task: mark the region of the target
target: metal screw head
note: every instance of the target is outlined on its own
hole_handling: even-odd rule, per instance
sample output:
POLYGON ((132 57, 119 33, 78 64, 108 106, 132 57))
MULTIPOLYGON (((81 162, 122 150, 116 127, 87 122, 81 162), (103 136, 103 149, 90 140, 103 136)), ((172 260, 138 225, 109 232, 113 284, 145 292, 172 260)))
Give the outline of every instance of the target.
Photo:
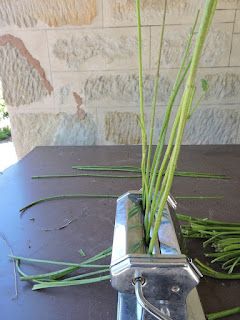
POLYGON ((138 277, 132 280, 132 284, 135 285, 137 281, 141 282, 142 286, 143 285, 145 284, 145 279, 142 277, 138 277))
POLYGON ((174 293, 178 293, 180 291, 180 287, 176 285, 174 286, 172 286, 171 291, 174 293))

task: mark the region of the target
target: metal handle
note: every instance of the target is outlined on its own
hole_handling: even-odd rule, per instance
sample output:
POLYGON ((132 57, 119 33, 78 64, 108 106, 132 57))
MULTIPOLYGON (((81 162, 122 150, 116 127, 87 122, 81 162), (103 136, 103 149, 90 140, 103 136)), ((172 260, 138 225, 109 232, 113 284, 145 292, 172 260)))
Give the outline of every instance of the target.
POLYGON ((146 300, 146 299, 143 294, 142 287, 142 278, 136 278, 135 281, 135 291, 136 297, 138 302, 141 306, 143 308, 148 312, 154 317, 159 320, 171 320, 173 319, 166 315, 165 315, 158 309, 146 300))

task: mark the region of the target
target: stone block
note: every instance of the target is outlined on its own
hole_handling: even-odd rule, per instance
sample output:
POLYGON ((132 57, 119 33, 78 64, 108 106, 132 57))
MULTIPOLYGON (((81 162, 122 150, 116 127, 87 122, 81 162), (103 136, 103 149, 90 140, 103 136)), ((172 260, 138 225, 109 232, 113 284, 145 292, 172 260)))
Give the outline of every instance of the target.
MULTIPOLYGON (((2 81, 3 93, 3 97, 7 105, 14 106, 29 105, 35 102, 42 101, 46 96, 51 95, 53 88, 45 71, 40 62, 32 54, 25 45, 22 39, 11 34, 5 34, 0 36, 0 52, 1 60, 0 73, 2 81)), ((46 40, 42 32, 35 33, 40 36, 40 40, 46 40)), ((43 59, 46 67, 48 61, 43 54, 43 59)), ((36 44, 33 39, 32 49, 35 43, 36 44)), ((47 48, 44 44, 43 47, 47 48)))
POLYGON ((239 91, 240 83, 240 68, 232 68, 212 68, 204 69, 206 68, 199 69, 198 74, 198 89, 196 95, 198 97, 202 94, 202 90, 200 88, 200 79, 206 79, 209 85, 209 89, 204 100, 204 104, 211 105, 220 105, 239 104, 240 98, 240 89, 239 91))
MULTIPOLYGON (((115 28, 111 29, 96 29, 77 31, 48 31, 48 37, 50 48, 50 56, 53 71, 75 71, 98 70, 131 69, 136 69, 138 65, 137 52, 137 34, 135 28, 115 28)), ((150 37, 150 32, 149 28, 142 28, 143 50, 143 65, 147 68, 149 67, 150 37)))
MULTIPOLYGON (((108 107, 101 106, 97 109, 98 137, 97 143, 101 145, 102 144, 141 144, 141 133, 138 120, 139 114, 139 106, 135 105, 137 106, 127 108, 126 106, 113 107, 110 111, 108 107)), ((165 111, 165 109, 157 105, 156 108, 156 114, 154 127, 153 144, 157 143, 159 134, 165 111)), ((151 110, 148 105, 145 110, 145 123, 147 132, 150 132, 151 114, 151 110)), ((169 122, 172 123, 172 120, 169 122)))
POLYGON ((218 3, 218 9, 236 9, 238 5, 238 0, 219 0, 218 3))
POLYGON ((77 105, 76 100, 74 96, 75 94, 79 95, 82 100, 81 102, 83 109, 85 106, 85 100, 83 92, 85 77, 85 72, 84 74, 77 72, 71 73, 73 72, 53 72, 53 77, 55 106, 59 112, 75 113, 77 110, 77 105))
MULTIPOLYGON (((103 0, 103 16, 104 26, 136 26, 135 2, 134 0, 103 0)), ((166 24, 184 24, 193 23, 196 15, 197 9, 201 7, 203 3, 203 0, 199 1, 199 0, 172 0, 168 2, 166 20, 166 24)), ((164 0, 141 0, 142 10, 141 9, 142 16, 142 25, 161 25, 164 7, 164 0)))
POLYGON ((50 0, 52 1, 44 0, 39 1, 37 0, 0 0, 0 23, 1 27, 7 26, 23 28, 44 27, 49 27, 74 26, 91 25, 92 23, 101 27, 101 0, 50 0))
POLYGON ((238 84, 239 82, 239 68, 201 68, 198 72, 197 83, 196 81, 197 86, 196 97, 198 97, 203 93, 201 85, 201 80, 204 79, 208 82, 209 89, 205 95, 204 104, 209 105, 214 105, 218 104, 221 105, 234 104, 238 104, 239 100, 238 84))
MULTIPOLYGON (((231 47, 233 24, 229 23, 222 23, 220 24, 214 24, 208 36, 205 46, 203 50, 201 62, 201 67, 228 66, 231 47)), ((165 30, 164 44, 163 48, 162 63, 162 67, 169 68, 175 68, 180 66, 181 61, 186 45, 188 37, 190 30, 190 26, 179 26, 176 30, 176 26, 167 26, 165 30)), ((158 53, 160 32, 160 27, 151 27, 151 66, 156 67, 158 53)))
POLYGON ((240 119, 240 111, 233 109, 229 108, 225 109, 215 108, 207 108, 201 107, 192 117, 187 124, 183 140, 183 144, 233 144, 237 143, 237 136, 239 127, 240 119))
MULTIPOLYGON (((112 72, 76 73, 65 72, 61 73, 54 73, 55 101, 56 106, 64 108, 72 108, 75 104, 73 99, 72 92, 77 92, 83 99, 83 103, 87 108, 92 107, 105 106, 109 108, 116 106, 134 107, 139 104, 138 83, 138 76, 137 72, 112 72)), ((176 70, 163 70, 160 78, 158 104, 161 105, 165 105, 170 94, 176 74, 176 70)), ((144 96, 146 105, 150 105, 152 100, 154 81, 154 73, 144 73, 144 96)))
POLYGON ((240 33, 238 34, 233 34, 232 44, 232 48, 230 60, 230 65, 233 66, 240 66, 240 33))
POLYGON ((229 10, 219 9, 221 10, 216 10, 213 21, 213 23, 228 23, 232 22, 233 23, 235 19, 235 10, 229 10))
POLYGON ((30 151, 36 146, 41 145, 91 145, 96 143, 96 133, 97 129, 94 115, 89 113, 84 120, 79 119, 78 114, 69 114, 63 113, 55 114, 45 113, 31 114, 33 113, 25 114, 19 114, 10 115, 13 139, 18 157, 22 157, 30 151))
POLYGON ((108 143, 121 144, 139 144, 141 141, 141 131, 139 126, 138 117, 138 113, 126 112, 116 112, 118 111, 112 112, 110 111, 105 114, 104 125, 105 139, 108 143))
MULTIPOLYGON (((166 26, 165 33, 163 43, 163 49, 162 53, 161 66, 164 68, 175 68, 180 66, 182 55, 183 57, 184 50, 186 46, 188 35, 190 32, 191 27, 187 25, 182 26, 166 26)), ((158 55, 160 39, 161 27, 157 26, 153 26, 155 27, 151 27, 151 68, 155 68, 157 64, 158 55)))
MULTIPOLYGON (((136 26, 135 1, 133 0, 103 0, 103 22, 105 27, 120 26, 136 26)), ((204 0, 170 0, 167 5, 166 24, 178 25, 181 24, 193 24, 196 16, 197 10, 203 8, 204 4, 204 0)), ((141 0, 142 8, 141 7, 142 25, 161 25, 163 16, 164 4, 164 0, 141 0)), ((220 0, 217 9, 214 20, 216 22, 233 22, 235 13, 234 11, 237 7, 237 0, 220 0)))
POLYGON ((213 24, 213 25, 209 33, 203 50, 200 67, 207 67, 228 66, 229 64, 229 60, 231 48, 232 35, 233 29, 233 23, 221 23, 219 24, 213 24))

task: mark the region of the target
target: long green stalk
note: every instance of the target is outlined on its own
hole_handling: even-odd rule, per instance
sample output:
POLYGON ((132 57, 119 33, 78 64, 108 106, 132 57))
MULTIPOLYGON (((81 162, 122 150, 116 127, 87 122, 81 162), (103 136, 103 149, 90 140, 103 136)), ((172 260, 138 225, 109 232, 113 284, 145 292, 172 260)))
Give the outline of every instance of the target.
POLYGON ((74 263, 61 261, 49 260, 39 259, 20 257, 22 256, 16 256, 10 255, 9 257, 15 260, 25 261, 28 262, 45 264, 49 264, 67 266, 71 267, 86 268, 84 267, 91 268, 105 268, 109 266, 107 265, 95 265, 84 262, 85 263, 74 263))
POLYGON ((156 106, 158 97, 159 87, 160 73, 160 69, 162 53, 164 34, 165 28, 166 10, 167 4, 167 0, 164 1, 164 6, 163 17, 162 26, 160 36, 159 53, 158 51, 157 69, 156 74, 154 82, 154 90, 151 109, 150 131, 149 138, 148 150, 147 161, 147 166, 146 171, 147 181, 149 180, 152 151, 152 147, 154 131, 155 122, 156 106))
POLYGON ((153 163, 152 161, 151 178, 149 192, 149 198, 152 195, 153 189, 157 175, 157 172, 159 168, 159 164, 161 157, 163 148, 165 141, 168 126, 173 106, 179 91, 183 82, 188 71, 190 66, 190 62, 186 65, 188 57, 189 59, 190 50, 193 38, 194 33, 198 19, 199 11, 198 11, 193 27, 190 34, 180 67, 177 75, 176 80, 174 85, 167 105, 166 112, 163 122, 158 141, 156 150, 154 154, 153 163))
MULTIPOLYGON (((142 144, 142 157, 141 162, 142 184, 143 194, 144 196, 144 191, 146 188, 146 164, 147 142, 147 137, 145 123, 144 101, 143 88, 143 73, 142 52, 142 43, 141 22, 140 1, 141 0, 136 0, 137 23, 138 45, 138 49, 139 81, 139 92, 140 114, 140 124, 141 128, 142 144)), ((143 206, 145 202, 143 198, 143 206)))
POLYGON ((231 316, 232 315, 234 315, 240 313, 240 307, 237 307, 233 308, 226 310, 218 312, 207 314, 207 319, 210 320, 215 320, 220 319, 231 316))
POLYGON ((204 264, 200 261, 197 259, 194 260, 194 261, 201 272, 205 275, 216 279, 227 280, 239 280, 240 278, 240 273, 232 274, 228 274, 220 272, 217 271, 211 268, 204 264))
POLYGON ((43 198, 33 202, 24 207, 20 209, 20 212, 23 213, 28 209, 37 204, 49 201, 67 199, 85 198, 104 199, 114 199, 118 198, 118 195, 106 195, 88 194, 69 194, 67 195, 60 195, 43 198))
MULTIPOLYGON (((89 177, 106 178, 115 179, 113 178, 128 179, 137 178, 135 179, 141 178, 141 175, 137 173, 141 173, 141 169, 137 170, 139 171, 136 170, 134 175, 123 175, 101 174, 92 173, 72 174, 58 174, 42 175, 38 175, 32 176, 32 179, 43 179, 62 178, 66 178, 85 177, 89 177)), ((175 171, 175 176, 178 177, 198 178, 217 179, 228 179, 230 178, 224 175, 207 173, 198 172, 184 171, 175 171)), ((111 171, 111 170, 100 167, 102 168, 99 171, 111 171)), ((120 171, 122 171, 129 172, 129 170, 128 169, 124 169, 120 171)), ((91 169, 79 169, 80 170, 84 170, 88 171, 89 170, 91 171, 91 169)), ((94 169, 94 171, 98 171, 97 169, 94 169)), ((130 170, 131 173, 133 170, 130 170)), ((137 166, 136 169, 138 169, 137 166)))
MULTIPOLYGON (((215 252, 205 253, 205 257, 213 258, 210 263, 220 263, 223 270, 229 270, 226 278, 233 273, 234 269, 238 267, 240 263, 240 223, 231 223, 227 222, 196 218, 180 214, 177 214, 178 219, 188 223, 181 226, 182 233, 185 237, 192 238, 208 238, 208 240, 203 242, 203 249, 210 245, 214 248, 215 252)), ((211 272, 205 268, 205 272, 211 272)), ((216 276, 213 272, 211 276, 216 276)), ((223 277, 223 274, 219 276, 223 277)))
POLYGON ((107 268, 100 270, 91 272, 78 275, 74 276, 64 279, 66 281, 78 280, 83 278, 87 278, 93 275, 100 274, 108 272, 109 274, 109 268, 107 268))
POLYGON ((112 277, 109 275, 104 275, 106 276, 102 276, 94 278, 84 279, 79 280, 61 281, 49 282, 45 283, 35 284, 32 289, 34 292, 34 290, 38 290, 48 288, 63 287, 81 285, 95 283, 97 283, 103 281, 109 280, 112 277))
POLYGON ((83 166, 75 165, 77 166, 72 166, 72 169, 80 170, 95 171, 108 171, 133 172, 141 172, 141 168, 136 167, 132 166, 83 166))
POLYGON ((120 179, 128 179, 137 178, 141 178, 141 175, 119 175, 101 174, 93 174, 83 173, 81 174, 62 174, 50 175, 32 176, 32 179, 42 179, 61 178, 66 178, 85 177, 93 177, 101 178, 120 179))
MULTIPOLYGON (((163 158, 160 169, 158 173, 158 176, 155 187, 155 190, 152 197, 152 201, 149 216, 149 221, 148 226, 146 231, 146 235, 147 243, 150 238, 150 229, 154 220, 156 209, 159 207, 161 199, 160 200, 159 194, 161 194, 165 188, 168 175, 166 173, 162 182, 163 173, 166 169, 167 164, 171 155, 172 150, 174 143, 175 137, 176 139, 177 129, 179 124, 181 112, 181 109, 179 108, 175 119, 173 125, 172 129, 167 148, 165 152, 164 158, 163 158), (161 181, 162 183, 162 187, 161 186, 161 181)), ((169 194, 170 189, 167 193, 169 194)), ((166 200, 168 196, 167 194, 166 198, 166 200)))
MULTIPOLYGON (((174 103, 178 93, 188 71, 191 64, 191 60, 186 67, 187 60, 189 56, 194 33, 197 24, 199 13, 199 9, 193 26, 191 31, 183 57, 180 68, 178 72, 174 86, 171 94, 169 100, 167 107, 166 112, 160 134, 153 160, 152 164, 151 173, 149 192, 147 196, 149 198, 155 203, 157 195, 157 192, 153 197, 154 200, 152 200, 152 196, 154 189, 158 190, 162 179, 163 171, 165 170, 165 166, 162 163, 162 170, 158 173, 159 168, 159 164, 161 157, 166 136, 168 126, 174 103), (158 180, 155 187, 156 178, 158 180)), ((145 225, 147 238, 147 242, 150 236, 150 229, 153 221, 154 209, 152 208, 149 214, 149 207, 146 208, 145 221, 144 220, 145 225)), ((171 148, 173 146, 173 142, 175 138, 175 132, 172 136, 168 144, 171 148)), ((174 123, 173 127, 173 131, 176 130, 177 123, 174 123)), ((166 161, 168 160, 168 157, 165 157, 166 161)), ((178 119, 174 120, 178 122, 178 119)))
MULTIPOLYGON (((216 10, 217 0, 207 0, 206 3, 202 21, 200 27, 198 35, 196 40, 196 44, 194 49, 190 68, 185 87, 181 103, 179 108, 181 111, 177 133, 174 146, 168 166, 169 170, 168 175, 165 175, 164 180, 166 180, 166 183, 163 194, 160 194, 161 199, 159 205, 158 211, 156 217, 153 230, 153 234, 149 246, 149 253, 152 253, 158 235, 158 231, 162 217, 162 213, 168 197, 172 184, 175 170, 182 140, 185 126, 188 118, 192 100, 195 89, 195 83, 197 70, 205 40, 215 11, 216 10)), ((155 190, 155 192, 159 192, 159 190, 155 190)))

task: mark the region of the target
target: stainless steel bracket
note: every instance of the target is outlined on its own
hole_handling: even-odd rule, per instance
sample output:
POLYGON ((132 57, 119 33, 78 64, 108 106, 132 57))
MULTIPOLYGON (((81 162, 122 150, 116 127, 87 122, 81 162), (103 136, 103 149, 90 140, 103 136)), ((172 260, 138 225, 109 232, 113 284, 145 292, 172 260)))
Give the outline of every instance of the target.
MULTIPOLYGON (((141 194, 136 191, 132 191, 125 194, 118 199, 116 214, 111 265, 111 282, 113 287, 119 292, 118 315, 118 320, 144 320, 152 319, 169 320, 188 320, 188 311, 186 301, 190 292, 192 292, 199 282, 200 274, 197 269, 193 264, 185 255, 181 254, 178 238, 170 210, 172 210, 168 205, 165 209, 161 225, 158 232, 159 244, 155 244, 154 255, 147 254, 144 243, 143 216, 141 209, 141 194)), ((176 206, 175 201, 171 201, 175 209, 176 206)), ((196 320, 202 320, 204 317, 200 317, 196 320)))

